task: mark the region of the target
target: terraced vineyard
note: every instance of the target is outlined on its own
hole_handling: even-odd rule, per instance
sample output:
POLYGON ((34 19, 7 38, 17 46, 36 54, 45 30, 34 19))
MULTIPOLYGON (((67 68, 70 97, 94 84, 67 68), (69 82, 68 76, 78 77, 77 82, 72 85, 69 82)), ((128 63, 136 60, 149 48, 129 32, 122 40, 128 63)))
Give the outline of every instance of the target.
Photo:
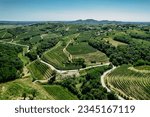
POLYGON ((45 85, 43 86, 48 93, 52 96, 53 96, 55 100, 74 100, 78 99, 78 98, 66 89, 61 86, 57 85, 45 85))
POLYGON ((106 77, 106 82, 109 87, 114 91, 121 95, 127 99, 138 99, 138 100, 142 99, 142 100, 144 99, 149 100, 150 98, 150 73, 144 73, 133 71, 127 68, 130 66, 126 65, 124 65, 116 69, 106 77))
POLYGON ((97 50, 92 47, 87 43, 85 42, 77 43, 73 42, 75 43, 69 45, 67 49, 68 53, 69 51, 71 55, 72 53, 73 59, 82 58, 84 59, 87 66, 95 65, 98 64, 105 63, 109 62, 109 60, 107 56, 103 53, 97 50))
POLYGON ((81 42, 83 43, 74 43, 69 45, 67 49, 70 53, 71 54, 73 55, 84 54, 95 52, 97 52, 95 51, 97 50, 92 47, 87 44, 89 43, 85 43, 81 42))
POLYGON ((49 51, 42 56, 42 59, 50 64, 51 64, 56 67, 56 68, 61 69, 65 67, 64 64, 64 63, 68 61, 68 59, 66 55, 64 54, 63 49, 65 47, 61 46, 59 46, 49 51))
POLYGON ((51 77, 52 71, 48 66, 42 63, 38 60, 37 60, 33 62, 28 66, 28 67, 32 77, 34 80, 43 80, 47 79, 51 77))
POLYGON ((67 43, 68 41, 69 43, 69 39, 70 40, 76 36, 76 33, 75 35, 71 35, 63 38, 63 41, 61 41, 53 48, 49 50, 43 54, 42 59, 43 60, 52 65, 58 69, 63 69, 61 70, 66 69, 76 69, 80 67, 81 66, 78 66, 71 64, 67 56, 64 52, 63 49, 64 49, 66 45, 64 47, 63 42, 67 43))

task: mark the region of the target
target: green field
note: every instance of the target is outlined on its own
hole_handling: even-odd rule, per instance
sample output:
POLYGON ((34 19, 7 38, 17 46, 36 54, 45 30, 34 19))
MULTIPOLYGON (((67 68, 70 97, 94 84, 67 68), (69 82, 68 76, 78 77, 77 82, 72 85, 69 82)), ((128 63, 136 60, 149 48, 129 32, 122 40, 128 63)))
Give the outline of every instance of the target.
POLYGON ((109 87, 114 91, 123 96, 124 98, 129 99, 147 100, 149 100, 150 98, 150 73, 144 73, 133 71, 128 69, 129 66, 125 65, 123 66, 122 66, 116 69, 106 77, 106 82, 109 87))
POLYGON ((28 64, 30 60, 29 59, 29 58, 25 56, 21 53, 19 53, 18 56, 21 60, 23 62, 24 66, 28 64))
POLYGON ((60 35, 53 33, 47 33, 49 34, 44 34, 40 35, 44 38, 42 39, 48 39, 57 38, 61 36, 62 35, 60 35))
POLYGON ((85 64, 88 66, 99 64, 105 63, 109 62, 109 58, 103 53, 99 51, 95 51, 97 52, 94 52, 86 54, 73 55, 73 58, 77 58, 75 59, 79 58, 83 58, 85 60, 85 64))
POLYGON ((52 96, 53 96, 55 100, 77 100, 78 98, 66 89, 64 87, 57 85, 45 85, 43 86, 48 93, 52 96))
POLYGON ((83 42, 79 43, 75 43, 71 44, 67 47, 67 51, 71 53, 69 54, 76 55, 81 54, 85 54, 89 53, 96 52, 96 49, 95 49, 89 45, 87 44, 89 43, 83 42))
POLYGON ((39 36, 35 36, 30 39, 31 44, 35 44, 39 42, 41 39, 41 37, 39 36))
POLYGON ((104 38, 104 39, 114 46, 116 47, 120 45, 128 45, 122 42, 117 41, 111 38, 111 37, 109 38, 104 38))
POLYGON ((52 71, 49 67, 50 66, 48 66, 43 63, 42 63, 38 60, 35 61, 30 64, 29 65, 28 67, 30 72, 33 79, 34 80, 43 80, 47 79, 51 77, 52 71))
POLYGON ((108 68, 108 65, 104 65, 106 66, 98 66, 96 67, 83 70, 80 70, 79 72, 81 76, 86 76, 84 75, 89 74, 96 71, 98 72, 102 70, 103 69, 108 68))

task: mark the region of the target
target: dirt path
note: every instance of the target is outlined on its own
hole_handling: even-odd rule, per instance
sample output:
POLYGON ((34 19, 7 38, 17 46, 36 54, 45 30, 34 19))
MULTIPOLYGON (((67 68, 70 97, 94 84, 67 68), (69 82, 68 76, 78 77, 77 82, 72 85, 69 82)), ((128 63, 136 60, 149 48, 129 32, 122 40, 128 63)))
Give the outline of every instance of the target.
MULTIPOLYGON (((67 44, 63 50, 64 54, 67 56, 69 61, 72 62, 73 57, 70 53, 70 52, 67 51, 67 47, 73 42, 74 42, 74 41, 73 37, 67 44)), ((75 38, 77 38, 80 34, 80 33, 76 35, 75 38)))
POLYGON ((68 45, 74 41, 72 40, 70 40, 67 44, 63 50, 64 54, 67 56, 69 61, 72 62, 73 57, 72 56, 67 50, 67 47, 70 46, 68 45))
POLYGON ((12 42, 8 42, 0 41, 0 42, 5 43, 11 44, 19 46, 26 47, 27 49, 27 53, 30 52, 29 46, 27 45, 20 44, 16 43, 13 42, 13 38, 11 41, 12 42))
MULTIPOLYGON (((111 90, 106 86, 104 78, 107 76, 105 75, 107 75, 117 68, 118 67, 113 66, 113 68, 105 72, 104 72, 102 76, 100 76, 102 86, 107 89, 107 92, 111 92, 111 90)), ((117 94, 118 99, 122 100, 126 100, 125 99, 118 95, 117 94)))
POLYGON ((108 65, 111 63, 108 63, 100 65, 90 66, 85 68, 70 70, 59 70, 55 68, 55 67, 48 63, 44 61, 38 56, 39 61, 45 64, 51 68, 51 69, 55 71, 59 74, 61 74, 62 77, 73 76, 77 76, 75 77, 79 76, 80 76, 79 70, 80 71, 88 69, 102 66, 108 65))
POLYGON ((70 27, 68 27, 67 26, 66 31, 69 31, 70 27))

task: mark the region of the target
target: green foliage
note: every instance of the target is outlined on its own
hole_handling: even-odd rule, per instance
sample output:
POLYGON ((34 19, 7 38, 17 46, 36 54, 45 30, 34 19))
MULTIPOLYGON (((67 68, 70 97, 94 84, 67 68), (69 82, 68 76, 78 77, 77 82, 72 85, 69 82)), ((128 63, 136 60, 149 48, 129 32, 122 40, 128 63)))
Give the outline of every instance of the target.
POLYGON ((73 63, 71 63, 77 66, 82 66, 82 68, 85 68, 86 67, 85 62, 86 61, 82 58, 77 58, 79 59, 73 59, 73 63))
POLYGON ((150 41, 150 34, 146 34, 145 32, 133 30, 134 31, 130 31, 130 36, 133 38, 146 40, 150 41))
POLYGON ((0 32, 0 40, 4 39, 8 39, 12 38, 12 34, 10 34, 7 30, 3 30, 1 31, 0 32))
POLYGON ((53 47, 58 43, 59 39, 53 38, 53 39, 42 41, 37 48, 37 53, 40 55, 47 50, 53 47))
POLYGON ((36 51, 31 51, 27 53, 26 52, 26 56, 30 58, 31 61, 33 61, 37 59, 37 55, 36 51))
POLYGON ((114 40, 118 41, 129 44, 131 40, 129 36, 127 34, 123 33, 118 33, 120 34, 116 34, 114 37, 114 40))
POLYGON ((129 45, 123 46, 114 47, 110 44, 105 42, 106 41, 100 40, 91 40, 90 39, 89 44, 92 46, 103 52, 109 57, 111 62, 115 65, 118 66, 118 65, 127 64, 133 64, 139 60, 139 59, 143 59, 145 61, 150 61, 150 45, 146 46, 142 44, 137 44, 133 42, 128 44, 129 45))
POLYGON ((115 95, 111 93, 107 93, 107 90, 104 88, 102 86, 100 82, 100 75, 104 74, 102 73, 104 72, 110 68, 109 66, 104 66, 106 67, 101 67, 95 68, 88 70, 87 71, 86 75, 78 78, 70 78, 66 79, 60 83, 59 84, 63 86, 64 87, 65 87, 74 94, 78 96, 79 99, 86 100, 102 100, 106 99, 104 100, 111 99, 117 99, 115 95), (81 86, 78 86, 79 85, 81 86))
POLYGON ((141 58, 140 60, 136 60, 138 61, 134 63, 134 66, 139 66, 146 65, 150 65, 150 62, 142 60, 141 58))
POLYGON ((22 61, 18 58, 18 53, 22 51, 22 48, 16 47, 16 46, 0 44, 0 82, 6 82, 12 80, 13 80, 20 77, 20 72, 22 69, 23 65, 22 61))
POLYGON ((77 41, 82 42, 88 42, 89 39, 93 38, 94 34, 92 33, 90 32, 92 31, 87 31, 80 33, 81 34, 77 37, 77 41))

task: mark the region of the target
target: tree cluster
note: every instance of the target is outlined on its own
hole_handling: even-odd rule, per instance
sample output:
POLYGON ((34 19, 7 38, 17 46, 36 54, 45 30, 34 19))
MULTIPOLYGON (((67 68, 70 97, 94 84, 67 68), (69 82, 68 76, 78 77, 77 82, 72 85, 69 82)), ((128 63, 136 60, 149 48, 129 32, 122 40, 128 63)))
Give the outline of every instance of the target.
POLYGON ((22 48, 20 47, 15 46, 11 45, 4 44, 0 44, 0 82, 6 82, 12 80, 13 80, 20 77, 21 72, 23 65, 22 61, 18 58, 18 53, 21 52, 22 52, 22 48))
POLYGON ((61 85, 66 88, 74 94, 77 95, 78 98, 82 100, 112 100, 117 99, 115 95, 112 93, 108 93, 106 89, 102 87, 101 83, 100 82, 100 75, 101 75, 107 70, 111 68, 111 66, 107 67, 105 67, 97 68, 89 70, 85 76, 82 76, 78 81, 77 79, 79 78, 69 78, 60 83, 60 85, 61 85), (81 86, 79 87, 76 86, 79 84, 81 84, 81 86))
POLYGON ((146 63, 148 61, 150 61, 150 46, 146 46, 143 44, 139 44, 132 42, 128 44, 129 45, 115 47, 108 43, 102 40, 90 40, 89 42, 89 46, 90 45, 95 48, 103 52, 109 57, 111 62, 115 65, 118 66, 118 65, 127 64, 135 64, 137 61, 142 59, 146 63))
POLYGON ((53 38, 53 39, 42 41, 37 48, 37 52, 39 56, 40 55, 47 50, 53 47, 58 43, 59 39, 57 38, 53 38))

